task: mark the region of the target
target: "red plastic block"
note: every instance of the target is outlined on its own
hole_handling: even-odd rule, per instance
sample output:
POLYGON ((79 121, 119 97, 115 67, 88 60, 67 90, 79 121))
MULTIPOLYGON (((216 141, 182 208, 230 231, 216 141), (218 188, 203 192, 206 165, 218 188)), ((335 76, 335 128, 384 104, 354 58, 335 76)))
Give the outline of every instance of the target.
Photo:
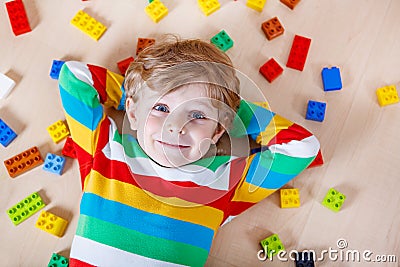
POLYGON ((274 80, 280 75, 282 74, 283 70, 283 69, 272 57, 271 59, 267 61, 264 65, 260 67, 259 71, 270 83, 274 80))
POLYGON ((126 71, 128 68, 130 64, 130 63, 134 61, 134 58, 132 57, 128 57, 130 58, 127 58, 117 63, 119 69, 121 74, 125 76, 126 71))
POLYGON ((300 71, 302 71, 304 68, 309 48, 311 43, 311 39, 302 36, 296 35, 295 36, 292 45, 291 49, 286 66, 290 68, 296 69, 300 71))
POLYGON ((279 0, 288 7, 293 10, 295 7, 301 0, 279 0))
POLYGON ((284 29, 277 17, 275 17, 271 19, 262 23, 261 27, 266 36, 267 40, 271 40, 283 34, 284 33, 284 29))
POLYGON ((4 161, 4 163, 8 172, 11 178, 12 177, 13 178, 24 172, 29 170, 43 163, 43 160, 37 147, 35 146, 19 154, 4 161))
POLYGON ((5 3, 10 22, 13 31, 16 36, 31 31, 27 15, 26 14, 25 8, 23 3, 22 0, 14 0, 16 1, 11 1, 5 3))
POLYGON ((155 43, 155 39, 147 38, 138 38, 136 53, 137 56, 142 50, 143 50, 147 47, 154 44, 155 43))
POLYGON ((74 147, 74 143, 71 137, 67 137, 66 141, 62 150, 62 154, 65 156, 73 158, 77 158, 76 151, 74 147))
POLYGON ((323 157, 321 152, 320 150, 316 157, 313 161, 308 167, 309 168, 310 168, 322 165, 324 164, 323 157))

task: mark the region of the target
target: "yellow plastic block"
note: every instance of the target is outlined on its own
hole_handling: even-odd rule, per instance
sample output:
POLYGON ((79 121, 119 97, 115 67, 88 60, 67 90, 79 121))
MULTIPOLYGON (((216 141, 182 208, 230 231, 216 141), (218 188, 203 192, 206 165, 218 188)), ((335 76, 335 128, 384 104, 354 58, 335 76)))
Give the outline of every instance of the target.
POLYGON ((42 211, 39 218, 38 219, 35 226, 40 229, 56 236, 61 237, 63 236, 65 231, 68 224, 68 221, 51 213, 46 211, 42 211))
POLYGON ((198 0, 198 4, 203 13, 207 16, 214 12, 220 8, 220 3, 217 1, 219 0, 198 0))
POLYGON ((292 208, 299 207, 300 205, 300 199, 299 190, 295 188, 296 189, 282 189, 280 190, 281 200, 281 208, 292 208))
POLYGON ((260 12, 262 11, 265 4, 266 0, 248 0, 246 4, 247 6, 260 12))
POLYGON ((95 40, 98 41, 99 39, 107 29, 104 25, 96 20, 86 13, 84 11, 80 10, 71 21, 71 24, 75 26, 95 40))
POLYGON ((146 14, 155 22, 157 23, 164 17, 168 14, 168 10, 162 2, 158 0, 155 0, 149 4, 145 9, 146 14))
POLYGON ((46 128, 54 142, 57 143, 65 138, 70 134, 68 129, 65 123, 61 120, 60 120, 46 128))
POLYGON ((389 85, 391 86, 387 86, 377 89, 376 93, 378 98, 378 103, 379 101, 380 106, 385 106, 391 104, 398 103, 399 101, 399 99, 397 91, 395 85, 389 85))

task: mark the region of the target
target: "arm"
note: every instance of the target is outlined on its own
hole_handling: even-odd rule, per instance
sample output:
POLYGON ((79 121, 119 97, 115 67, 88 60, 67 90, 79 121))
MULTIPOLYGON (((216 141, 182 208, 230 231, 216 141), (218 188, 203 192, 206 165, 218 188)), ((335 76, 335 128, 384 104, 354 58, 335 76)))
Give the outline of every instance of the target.
POLYGON ((124 109, 124 99, 123 76, 111 72, 104 68, 78 62, 71 61, 64 64, 60 72, 59 81, 59 86, 61 99, 72 138, 74 142, 81 170, 82 180, 83 180, 90 168, 94 153, 95 153, 100 130, 102 123, 108 120, 103 108, 112 107, 119 109, 124 109))
POLYGON ((267 103, 260 103, 256 104, 247 102, 242 100, 233 125, 233 130, 230 132, 233 137, 241 137, 248 135, 262 146, 260 151, 252 154, 246 158, 246 166, 242 177, 236 188, 235 192, 232 199, 232 206, 230 210, 231 215, 237 215, 252 205, 260 201, 281 187, 295 177, 312 163, 320 150, 320 144, 314 135, 302 127, 272 112, 267 109, 267 103))

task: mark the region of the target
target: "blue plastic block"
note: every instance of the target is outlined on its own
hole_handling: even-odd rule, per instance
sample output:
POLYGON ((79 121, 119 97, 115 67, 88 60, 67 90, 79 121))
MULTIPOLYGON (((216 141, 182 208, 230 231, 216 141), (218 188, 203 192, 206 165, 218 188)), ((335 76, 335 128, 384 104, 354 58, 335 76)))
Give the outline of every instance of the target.
POLYGON ((306 118, 306 119, 311 120, 322 122, 324 119, 326 107, 326 103, 319 102, 310 100, 308 103, 306 118))
POLYGON ((17 136, 15 132, 2 120, 0 118, 0 143, 5 147, 7 147, 17 136))
POLYGON ((336 67, 331 67, 333 68, 323 68, 322 72, 321 72, 324 90, 324 91, 328 91, 339 90, 342 88, 342 84, 340 72, 340 69, 336 67))
POLYGON ((315 267, 314 260, 314 255, 312 252, 306 251, 308 252, 299 252, 295 261, 296 267, 315 267))
POLYGON ((65 158, 61 156, 58 156, 54 154, 50 153, 48 153, 46 157, 45 162, 43 168, 44 170, 61 175, 62 172, 64 168, 65 162, 65 158))
POLYGON ((212 37, 210 41, 221 50, 225 52, 234 45, 232 40, 227 33, 223 30, 221 31, 213 37, 212 37))
POLYGON ((58 80, 60 71, 62 66, 65 62, 64 61, 54 60, 53 61, 50 73, 50 77, 53 79, 54 79, 58 80))

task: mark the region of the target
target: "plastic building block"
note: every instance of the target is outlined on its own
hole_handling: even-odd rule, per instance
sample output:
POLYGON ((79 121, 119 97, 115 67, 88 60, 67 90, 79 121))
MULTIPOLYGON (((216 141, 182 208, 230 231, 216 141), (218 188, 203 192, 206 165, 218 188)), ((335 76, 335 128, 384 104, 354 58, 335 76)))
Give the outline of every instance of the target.
POLYGON ((67 137, 66 141, 62 150, 62 154, 65 156, 73 158, 77 158, 76 151, 73 144, 75 144, 74 143, 71 137, 67 137))
POLYGON ((396 89, 395 85, 389 85, 391 86, 387 86, 377 89, 376 93, 378 98, 379 105, 381 106, 385 106, 391 104, 398 103, 399 101, 398 93, 396 89))
POLYGON ((145 11, 148 16, 156 23, 157 23, 164 17, 168 14, 168 10, 166 6, 160 1, 158 0, 153 0, 147 7, 146 5, 145 11))
POLYGON ((38 211, 45 206, 45 205, 39 194, 36 192, 30 195, 9 209, 8 209, 7 213, 9 217, 14 224, 15 225, 17 225, 21 223, 30 217, 38 211))
POLYGON ((291 49, 286 66, 290 68, 297 69, 297 70, 302 71, 304 68, 309 48, 311 43, 311 39, 297 35, 295 35, 292 45, 291 49))
POLYGON ((56 236, 61 237, 63 236, 66 228, 68 224, 68 221, 51 213, 46 211, 42 211, 39 218, 38 219, 35 226, 40 229, 56 236))
POLYGON ((310 252, 301 252, 296 255, 295 264, 296 267, 315 267, 314 258, 314 254, 310 252))
POLYGON ((128 68, 130 64, 130 63, 134 61, 134 58, 132 57, 128 57, 130 58, 127 58, 117 63, 119 69, 121 74, 124 75, 125 75, 126 71, 128 68))
POLYGON ((15 82, 11 79, 5 75, 1 73, 0 74, 0 99, 2 99, 6 98, 15 85, 15 82))
POLYGON ((266 0, 247 0, 247 1, 246 5, 251 8, 256 10, 260 12, 263 10, 266 0))
POLYGON ((299 207, 300 205, 300 198, 299 191, 296 187, 295 189, 282 189, 280 190, 281 204, 281 208, 290 208, 299 207))
POLYGON ((58 254, 54 252, 51 258, 49 264, 48 262, 48 267, 68 267, 69 261, 69 259, 58 254))
POLYGON ((320 150, 317 155, 315 159, 313 161, 307 168, 310 168, 322 165, 324 164, 323 158, 321 150, 320 150))
POLYGON ((288 7, 293 10, 295 7, 301 0, 279 0, 288 7))
POLYGON ((65 163, 65 158, 61 156, 58 156, 54 154, 50 153, 48 153, 45 159, 43 170, 44 170, 61 175, 63 171, 65 163))
POLYGON ((61 120, 58 121, 46 128, 49 133, 55 144, 56 143, 57 143, 68 136, 70 134, 65 123, 61 120))
POLYGON ((282 74, 283 70, 283 69, 272 57, 271 59, 267 61, 264 65, 260 67, 259 71, 270 83, 274 80, 280 75, 282 74))
POLYGON ((53 79, 54 79, 58 80, 59 76, 59 75, 61 68, 65 62, 64 61, 54 60, 53 60, 50 73, 50 77, 53 79))
POLYGON ((271 19, 262 23, 261 27, 266 36, 267 40, 271 40, 283 34, 284 33, 284 29, 279 20, 277 17, 275 17, 271 19))
POLYGON ((306 115, 306 119, 311 120, 322 122, 324 120, 326 107, 326 103, 314 101, 310 100, 308 103, 307 111, 306 115))
POLYGON ((136 53, 137 56, 142 50, 143 50, 147 47, 153 45, 155 43, 155 39, 147 38, 138 38, 136 53))
POLYGON ((263 247, 264 251, 267 255, 266 254, 267 258, 274 256, 280 251, 285 250, 284 246, 281 242, 278 235, 276 234, 274 234, 266 238, 260 242, 262 247, 263 247))
POLYGON ((233 46, 233 42, 232 40, 227 33, 223 30, 221 31, 213 37, 211 39, 211 43, 212 43, 218 47, 221 50, 225 52, 226 51, 233 46))
POLYGON ((207 16, 214 12, 220 8, 220 3, 217 1, 219 0, 198 0, 198 4, 202 12, 207 16))
POLYGON ((13 178, 43 163, 43 160, 37 147, 35 146, 19 154, 4 161, 4 163, 8 172, 11 178, 12 177, 13 178))
POLYGON ((99 39, 107 29, 104 25, 96 20, 92 17, 83 11, 81 9, 74 17, 71 21, 71 24, 75 26, 95 40, 98 41, 99 39))
POLYGON ((16 0, 14 1, 10 1, 5 3, 10 22, 12 29, 12 30, 16 36, 20 35, 24 33, 30 32, 31 30, 28 19, 23 2, 20 0, 16 0))
POLYGON ((340 69, 336 67, 331 67, 333 68, 323 68, 322 72, 321 73, 323 83, 324 91, 328 91, 339 90, 342 88, 342 84, 340 72, 340 69))
POLYGON ((15 132, 1 119, 0 120, 0 144, 1 144, 5 147, 7 147, 17 136, 15 132))
POLYGON ((338 212, 341 208, 342 205, 346 198, 345 195, 344 195, 333 188, 330 188, 328 192, 323 200, 322 204, 326 207, 330 209, 335 212, 338 212))

